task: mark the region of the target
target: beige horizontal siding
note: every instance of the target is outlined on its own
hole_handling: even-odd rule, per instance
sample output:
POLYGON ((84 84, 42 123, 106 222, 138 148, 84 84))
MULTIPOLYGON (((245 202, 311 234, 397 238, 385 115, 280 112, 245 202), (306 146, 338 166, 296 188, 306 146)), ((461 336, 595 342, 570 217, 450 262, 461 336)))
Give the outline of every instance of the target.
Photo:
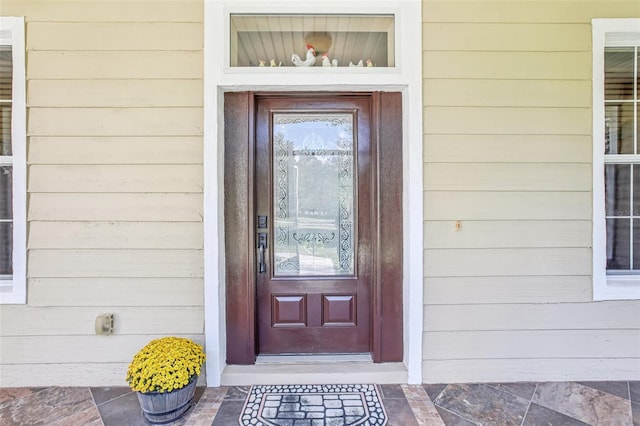
POLYGON ((151 23, 135 22, 76 23, 64 22, 35 22, 28 23, 27 29, 29 36, 27 40, 27 50, 74 50, 107 51, 112 50, 123 51, 127 50, 134 51, 151 50, 158 51, 169 50, 192 51, 201 51, 203 47, 203 23, 197 23, 155 22, 151 23))
POLYGON ((640 334, 635 330, 602 329, 592 330, 520 330, 488 331, 474 330, 470 331, 430 332, 425 333, 423 349, 426 359, 480 359, 487 358, 495 359, 578 358, 635 358, 640 344, 640 334))
POLYGON ((422 37, 424 50, 457 51, 557 51, 563 52, 576 51, 588 51, 591 47, 590 39, 591 29, 589 25, 585 23, 569 25, 563 24, 470 23, 466 22, 442 23, 430 22, 423 25, 422 37))
POLYGON ((156 4, 152 5, 147 1, 93 0, 70 1, 66 0, 3 0, 2 7, 2 14, 9 16, 26 16, 28 21, 57 22, 121 22, 125 21, 138 22, 203 22, 203 2, 199 0, 163 0, 160 5, 156 4))
POLYGON ((105 306, 97 307, 34 307, 29 309, 29 322, 10 321, 12 318, 22 314, 22 308, 18 306, 6 306, 0 312, 0 329, 3 337, 46 336, 60 336, 89 335, 94 334, 96 317, 102 314, 114 312, 114 335, 167 334, 175 335, 203 333, 203 306, 195 306, 188 310, 181 307, 151 307, 141 306, 135 307, 105 306))
POLYGON ((128 108, 124 109, 108 108, 30 108, 28 115, 29 122, 27 131, 29 136, 168 136, 190 136, 203 134, 203 114, 201 108, 128 108))
POLYGON ((534 0, 526 1, 511 1, 507 0, 497 1, 459 0, 425 0, 423 4, 423 21, 427 22, 468 23, 478 22, 497 23, 531 23, 586 24, 590 22, 593 17, 620 18, 626 18, 640 15, 640 7, 636 0, 591 0, 577 3, 573 0, 543 1, 534 0))
POLYGON ((203 81, 199 79, 175 79, 131 80, 29 80, 27 91, 28 96, 27 103, 29 107, 175 107, 201 107, 203 103, 203 81))
POLYGON ((572 220, 591 220, 591 194, 587 192, 509 192, 505 191, 493 192, 485 191, 481 192, 465 191, 431 191, 425 193, 424 208, 425 220, 572 220))
MULTIPOLYGON (((71 383, 86 387, 95 386, 95 383, 109 383, 113 386, 127 386, 125 376, 129 363, 102 363, 87 362, 78 364, 71 363, 67 364, 54 364, 50 363, 36 364, 0 364, 0 375, 3 379, 3 385, 7 387, 26 386, 30 387, 51 386, 58 386, 62 383, 71 383)), ((198 380, 198 386, 206 386, 205 377, 203 373, 198 380)))
POLYGON ((115 0, 60 1, 6 1, 2 2, 1 13, 26 17, 26 41, 28 129, 28 304, 0 310, 0 381, 3 386, 85 385, 89 386, 124 385, 125 370, 134 353, 151 339, 165 335, 186 335, 203 344, 204 322, 203 255, 203 85, 204 1, 126 2, 115 0), (115 328, 112 336, 95 336, 94 323, 97 314, 109 312, 114 314, 115 328))
POLYGON ((589 108, 592 100, 590 94, 591 82, 587 80, 508 80, 502 79, 474 80, 437 78, 439 79, 425 79, 423 86, 425 106, 504 107, 516 107, 589 108))
POLYGON ((469 382, 505 382, 532 381, 532 377, 540 381, 625 381, 637 376, 639 358, 563 358, 530 359, 497 359, 427 360, 423 362, 423 373, 424 381, 430 383, 469 382))
POLYGON ((442 135, 429 135, 429 144, 425 145, 424 154, 425 162, 432 163, 444 162, 475 163, 524 163, 528 162, 541 163, 576 162, 589 164, 593 153, 591 135, 474 135, 444 134, 442 135))
POLYGON ((427 382, 486 381, 603 380, 640 379, 640 305, 636 301, 592 302, 592 88, 591 18, 640 16, 640 3, 628 1, 551 2, 535 1, 471 1, 427 0, 423 2, 424 197, 425 226, 423 380, 427 382))
MULTIPOLYGON (((427 277, 424 281, 425 316, 433 305, 448 305, 499 304, 514 304, 517 308, 520 304, 537 303, 586 302, 592 301, 591 277, 587 275, 579 276, 526 276, 522 276, 450 277, 427 277)), ((508 330, 510 322, 506 322, 503 327, 508 330)))
POLYGON ((424 107, 424 130, 426 134, 504 134, 573 135, 587 135, 591 133, 591 111, 586 108, 500 108, 478 107, 424 107))
POLYGON ((29 251, 28 258, 29 265, 28 278, 77 277, 81 278, 94 277, 100 278, 107 277, 145 278, 149 277, 166 278, 203 278, 203 257, 202 250, 170 250, 166 249, 156 250, 63 250, 35 249, 29 251))
POLYGON ((428 277, 444 277, 449 276, 464 277, 536 275, 588 275, 591 271, 591 251, 586 248, 530 248, 508 249, 481 249, 433 249, 425 250, 424 259, 424 268, 428 277))
MULTIPOLYGON (((163 337, 164 333, 155 335, 151 334, 145 335, 113 335, 105 336, 101 335, 85 336, 35 336, 3 337, 3 343, 0 349, 0 357, 5 364, 82 363, 89 359, 93 362, 104 363, 121 363, 130 362, 137 351, 146 345, 150 339, 163 337), (118 351, 114 351, 112 347, 117 347, 118 351), (15 356, 19 353, 23 356, 15 356)), ((189 338, 200 344, 204 343, 203 338, 197 334, 179 336, 189 338)))
POLYGON ((65 194, 36 193, 31 195, 28 207, 28 220, 33 221, 165 221, 202 221, 202 194, 183 194, 179 193, 171 194, 164 193, 148 194, 123 193, 119 194, 93 194, 89 193, 65 194))
POLYGON ((528 163, 523 164, 497 163, 426 163, 424 170, 424 191, 431 191, 573 191, 588 191, 592 188, 590 180, 592 166, 588 164, 569 164, 554 163, 550 164, 528 163))
MULTIPOLYGON (((184 307, 203 306, 203 282, 201 278, 169 278, 165 277, 145 278, 129 278, 125 277, 113 278, 96 277, 90 278, 33 278, 29 279, 29 306, 66 307, 70 306, 79 307, 100 307, 105 306, 118 307, 127 307, 180 306, 184 307)), ((145 322, 139 326, 150 326, 145 322)))
POLYGON ((202 180, 203 170, 201 165, 31 165, 29 169, 29 179, 28 190, 33 193, 71 193, 75 192, 92 193, 120 193, 124 192, 133 193, 155 193, 159 192, 170 193, 202 193, 202 180), (56 180, 50 177, 56 175, 56 180))
POLYGON ((29 65, 27 69, 27 79, 33 79, 190 79, 203 77, 203 53, 198 51, 52 51, 28 51, 27 58, 29 65))
POLYGON ((3 381, 3 386, 10 387, 18 387, 29 386, 33 387, 48 386, 59 386, 64 383, 71 383, 77 386, 94 386, 99 383, 114 386, 127 386, 126 373, 130 361, 119 363, 98 363, 91 361, 80 363, 50 363, 46 362, 39 364, 0 364, 0 375, 3 381))
POLYGON ((49 136, 39 137, 30 137, 30 150, 28 160, 30 164, 78 164, 82 165, 95 164, 202 164, 203 140, 198 136, 127 136, 105 137, 101 136, 89 137, 84 136, 62 137, 53 137, 49 136))
POLYGON ((425 79, 439 78, 450 79, 523 79, 528 80, 543 79, 558 80, 562 79, 579 80, 591 80, 591 52, 498 52, 490 51, 486 52, 464 51, 432 51, 424 53, 423 66, 423 75, 425 79))
POLYGON ((450 248, 528 248, 577 247, 584 247, 590 245, 592 222, 586 221, 462 221, 458 223, 459 230, 456 226, 456 221, 426 221, 424 226, 425 249, 450 248))
POLYGON ((616 301, 611 301, 594 304, 586 303, 518 304, 435 305, 428 308, 425 312, 424 327, 434 332, 445 331, 451 332, 460 331, 499 331, 504 329, 507 323, 511 330, 590 330, 604 328, 608 329, 631 330, 640 328, 640 300, 631 303, 616 301))
POLYGON ((31 249, 72 249, 76 248, 87 249, 203 249, 203 224, 199 222, 61 222, 47 222, 35 221, 31 223, 28 244, 31 249))

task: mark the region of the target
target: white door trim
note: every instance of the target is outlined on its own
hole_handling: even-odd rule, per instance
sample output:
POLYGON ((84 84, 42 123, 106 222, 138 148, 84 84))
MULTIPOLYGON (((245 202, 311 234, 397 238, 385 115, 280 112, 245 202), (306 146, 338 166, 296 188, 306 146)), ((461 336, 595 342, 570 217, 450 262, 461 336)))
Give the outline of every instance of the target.
POLYGON ((407 383, 418 383, 422 381, 423 287, 423 192, 422 85, 421 0, 382 2, 363 0, 348 0, 311 4, 288 0, 275 3, 246 0, 205 0, 204 51, 204 257, 204 299, 205 311, 206 373, 208 386, 219 386, 225 365, 226 343, 224 266, 223 133, 223 99, 225 91, 403 91, 403 262, 404 363, 407 368, 407 383), (371 69, 340 68, 336 69, 264 68, 232 68, 228 67, 229 12, 274 13, 292 13, 393 13, 396 17, 396 67, 371 69))

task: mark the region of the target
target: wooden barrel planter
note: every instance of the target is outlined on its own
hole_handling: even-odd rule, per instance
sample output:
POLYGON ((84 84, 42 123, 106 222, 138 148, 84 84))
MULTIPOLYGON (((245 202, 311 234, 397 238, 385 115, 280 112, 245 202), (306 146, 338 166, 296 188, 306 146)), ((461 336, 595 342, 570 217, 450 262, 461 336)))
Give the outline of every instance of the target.
POLYGON ((198 376, 193 376, 187 385, 183 388, 164 393, 156 392, 146 392, 148 393, 137 392, 138 399, 145 419, 152 424, 165 424, 170 423, 178 419, 191 407, 196 387, 198 376))

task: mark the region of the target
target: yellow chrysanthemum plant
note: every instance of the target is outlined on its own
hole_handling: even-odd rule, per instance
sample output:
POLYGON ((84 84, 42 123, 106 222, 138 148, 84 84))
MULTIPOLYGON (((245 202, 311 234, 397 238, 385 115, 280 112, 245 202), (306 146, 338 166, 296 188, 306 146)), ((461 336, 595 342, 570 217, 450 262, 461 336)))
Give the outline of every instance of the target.
POLYGON ((188 384, 193 377, 199 375, 205 359, 205 354, 201 346, 186 338, 172 337, 164 337, 150 342, 135 355, 128 368, 126 379, 130 387, 134 391, 145 393, 154 392, 164 393, 183 388, 188 384))

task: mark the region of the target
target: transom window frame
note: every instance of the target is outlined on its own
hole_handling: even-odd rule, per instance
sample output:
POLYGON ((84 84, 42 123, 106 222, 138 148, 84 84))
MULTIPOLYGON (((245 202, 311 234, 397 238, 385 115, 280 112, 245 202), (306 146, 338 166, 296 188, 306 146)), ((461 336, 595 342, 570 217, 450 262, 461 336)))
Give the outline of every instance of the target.
POLYGON ((13 180, 12 196, 13 208, 13 249, 12 254, 13 274, 10 279, 0 279, 0 304, 26 304, 26 196, 27 192, 26 177, 26 81, 25 66, 25 25, 23 17, 0 17, 0 45, 12 45, 12 63, 13 67, 12 84, 12 119, 11 123, 12 151, 12 156, 0 156, 0 164, 12 166, 13 180))
POLYGON ((604 84, 605 47, 627 47, 640 46, 640 19, 631 18, 627 19, 592 19, 593 60, 593 243, 593 300, 617 300, 640 299, 640 274, 608 274, 606 264, 606 239, 605 190, 604 169, 606 164, 640 164, 640 154, 605 154, 605 107, 604 84))
MULTIPOLYGON (((323 71, 341 72, 344 68, 355 68, 348 65, 351 61, 353 66, 361 62, 356 68, 394 68, 396 60, 395 25, 395 13, 380 14, 362 13, 355 14, 335 13, 324 14, 312 13, 290 13, 231 13, 229 17, 230 37, 228 45, 230 56, 225 64, 228 68, 247 67, 260 67, 258 62, 261 57, 265 68, 278 68, 273 72, 282 72, 284 68, 296 68, 290 59, 294 53, 305 60, 305 44, 311 44, 316 51, 316 67, 321 65, 325 54, 331 54, 330 59, 338 62, 323 71), (370 37, 365 39, 363 35, 368 33, 370 37), (387 38, 381 39, 383 35, 387 38)), ((302 69, 314 67, 301 67, 302 69)))

